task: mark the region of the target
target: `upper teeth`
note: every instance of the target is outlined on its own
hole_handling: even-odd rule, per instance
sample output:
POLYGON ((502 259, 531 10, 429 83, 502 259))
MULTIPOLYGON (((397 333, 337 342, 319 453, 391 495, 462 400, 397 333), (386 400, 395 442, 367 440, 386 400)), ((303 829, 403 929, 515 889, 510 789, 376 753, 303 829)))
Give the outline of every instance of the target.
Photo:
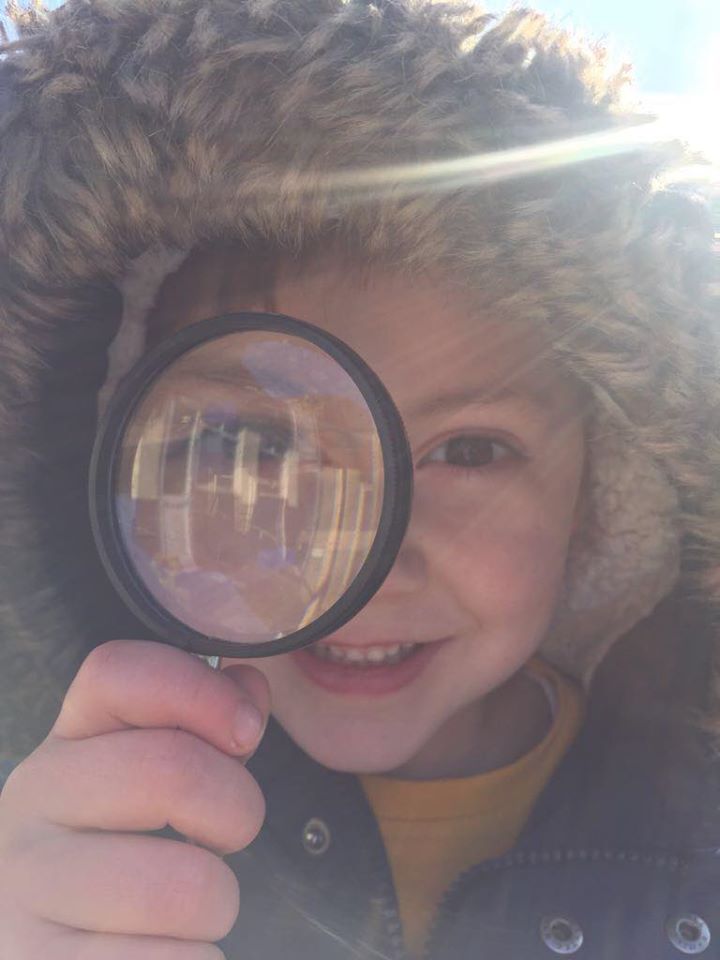
POLYGON ((330 644, 318 643, 311 648, 313 653, 323 659, 335 661, 362 664, 370 664, 398 662, 418 645, 412 643, 398 644, 390 646, 379 646, 363 648, 334 646, 330 644))

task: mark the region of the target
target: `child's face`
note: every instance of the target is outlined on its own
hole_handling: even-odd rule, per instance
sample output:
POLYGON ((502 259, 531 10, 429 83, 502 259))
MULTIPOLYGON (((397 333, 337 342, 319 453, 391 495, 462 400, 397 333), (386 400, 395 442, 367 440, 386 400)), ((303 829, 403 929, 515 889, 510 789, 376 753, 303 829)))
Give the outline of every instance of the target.
POLYGON ((435 644, 433 654, 420 656, 421 669, 398 671, 398 682, 374 691, 360 681, 354 689, 327 688, 302 662, 313 654, 289 654, 252 662, 270 681, 275 717, 305 751, 327 767, 359 773, 408 769, 429 743, 442 754, 443 740, 463 735, 457 717, 466 716, 470 731, 482 724, 481 699, 507 682, 538 648, 548 628, 562 584, 568 546, 578 510, 584 455, 580 394, 542 358, 544 346, 539 334, 501 317, 474 315, 459 293, 429 274, 412 282, 397 274, 374 272, 367 283, 338 265, 324 264, 297 277, 281 270, 271 306, 225 290, 222 305, 208 301, 177 314, 176 327, 222 311, 267 308, 312 322, 344 340, 380 375, 402 414, 414 456, 415 492, 409 530, 396 562, 382 588, 354 619, 322 643, 359 646, 405 643, 435 644), (471 466, 459 465, 464 452, 471 466))

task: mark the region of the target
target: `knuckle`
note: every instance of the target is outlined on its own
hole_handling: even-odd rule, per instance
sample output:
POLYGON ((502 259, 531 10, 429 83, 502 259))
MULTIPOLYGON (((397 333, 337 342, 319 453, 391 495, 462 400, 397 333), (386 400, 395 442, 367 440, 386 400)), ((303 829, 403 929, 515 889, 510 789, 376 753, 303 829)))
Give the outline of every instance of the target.
POLYGON ((218 896, 217 905, 218 915, 215 920, 217 927, 213 934, 212 939, 221 939, 229 934, 235 923, 239 912, 240 898, 239 887, 237 877, 228 865, 219 857, 209 854, 213 867, 214 881, 218 896))
POLYGON ((170 753, 171 770, 167 774, 166 789, 171 797, 184 797, 195 815, 200 808, 207 809, 210 795, 213 799, 217 827, 223 826, 227 853, 243 849, 251 843, 259 833, 265 818, 265 798, 254 777, 236 759, 227 757, 192 735, 175 730, 169 739, 174 742, 170 753))
POLYGON ((94 647, 82 663, 75 678, 74 685, 94 687, 97 683, 102 683, 112 670, 116 668, 118 663, 125 660, 128 642, 124 640, 111 640, 94 647))
MULTIPOLYGON (((152 958, 149 954, 142 954, 142 960, 158 960, 226 960, 226 954, 214 944, 208 943, 194 943, 182 942, 179 946, 178 941, 167 941, 153 946, 152 958)), ((86 960, 94 960, 89 956, 86 960)))
POLYGON ((163 796, 177 808, 179 797, 181 806, 195 815, 200 808, 207 809, 210 796, 215 805, 216 826, 223 822, 228 852, 242 849, 251 843, 259 833, 265 818, 265 801, 263 793, 252 775, 237 761, 224 755, 192 734, 178 729, 153 732, 149 735, 153 746, 145 751, 137 774, 143 782, 160 784, 163 796))
POLYGON ((202 952, 198 954, 197 960, 226 960, 226 955, 220 948, 213 944, 208 944, 202 952))
MULTIPOLYGON (((138 956, 138 960, 226 960, 226 956, 223 951, 214 944, 208 943, 193 943, 168 940, 153 943, 151 953, 146 950, 138 956)), ((95 960, 96 954, 88 955, 86 960, 95 960)), ((124 953, 123 960, 131 960, 124 953)), ((73 955, 72 960, 80 960, 73 955)))
POLYGON ((219 677, 213 672, 200 664, 193 662, 189 675, 186 689, 183 694, 192 711, 204 708, 208 701, 215 700, 222 688, 218 684, 219 677), (202 669, 197 669, 198 665, 202 669))
POLYGON ((44 768, 46 759, 47 749, 43 747, 36 750, 13 769, 6 780, 0 796, 0 877, 6 872, 3 868, 7 866, 12 853, 27 846, 27 838, 49 826, 38 814, 38 799, 48 792, 49 786, 44 768))
POLYGON ((210 775, 210 759, 208 755, 209 748, 196 736, 181 729, 158 731, 149 737, 152 746, 143 759, 148 774, 159 776, 166 784, 166 788, 181 796, 192 789, 204 778, 210 775))
MULTIPOLYGON (((226 960, 226 954, 213 943, 193 943, 168 940, 152 944, 152 954, 144 952, 142 956, 138 955, 138 960, 226 960)), ((88 956, 86 960, 95 960, 94 956, 88 956)), ((131 960, 124 953, 123 960, 131 960)), ((78 960, 73 956, 72 960, 78 960)))
POLYGON ((262 827, 265 818, 266 810, 264 794, 255 780, 249 772, 242 767, 238 767, 238 771, 242 784, 243 806, 243 815, 239 824, 239 835, 235 846, 237 850, 243 849, 251 843, 258 835, 262 827))
POLYGON ((183 852, 167 875, 167 881, 158 893, 154 907, 168 917, 179 918, 193 929, 202 929, 203 936, 213 940, 220 939, 228 934, 234 925, 239 909, 239 891, 237 879, 232 871, 219 857, 199 847, 183 847, 183 852))
POLYGON ((38 864, 47 845, 57 833, 54 829, 34 823, 35 824, 17 825, 11 829, 0 829, 0 929, 6 917, 13 917, 24 910, 34 915, 35 893, 38 877, 38 864))
POLYGON ((0 794, 0 818, 2 818, 2 811, 9 806, 15 806, 20 799, 25 797, 27 790, 27 781, 32 778, 35 754, 32 754, 15 767, 6 778, 0 794))

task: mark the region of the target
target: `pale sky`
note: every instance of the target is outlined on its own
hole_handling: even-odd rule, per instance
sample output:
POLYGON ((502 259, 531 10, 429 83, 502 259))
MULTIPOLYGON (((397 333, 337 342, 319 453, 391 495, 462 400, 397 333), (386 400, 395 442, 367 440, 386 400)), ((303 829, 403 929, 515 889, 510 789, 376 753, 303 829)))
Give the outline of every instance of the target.
MULTIPOLYGON (((537 8, 604 41, 623 59, 629 59, 635 66, 636 82, 641 90, 659 93, 691 94, 707 83, 707 74, 713 60, 717 63, 720 58, 720 2, 716 0, 537 0, 537 8)), ((493 2, 489 4, 491 10, 502 9, 501 5, 493 2)), ((716 94, 720 94, 720 78, 716 75, 718 82, 716 94)))

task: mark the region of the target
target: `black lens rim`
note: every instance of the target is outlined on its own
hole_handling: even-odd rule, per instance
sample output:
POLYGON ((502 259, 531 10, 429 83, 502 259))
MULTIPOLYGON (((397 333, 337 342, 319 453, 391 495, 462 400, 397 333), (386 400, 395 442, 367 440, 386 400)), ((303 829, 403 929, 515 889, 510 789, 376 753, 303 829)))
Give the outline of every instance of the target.
POLYGON ((91 527, 100 558, 112 585, 127 606, 159 640, 204 656, 232 656, 250 659, 276 655, 304 647, 339 629, 362 609, 382 585, 394 563, 409 524, 413 485, 412 455, 400 413, 382 381, 356 352, 340 339, 306 321, 278 313, 245 311, 219 315, 190 325, 160 343, 135 364, 113 396, 98 427, 89 469, 89 506, 91 527), (237 332, 265 332, 284 333, 307 340, 330 355, 347 372, 363 395, 378 430, 384 465, 383 502, 375 539, 359 572, 344 594, 314 622, 280 639, 246 645, 203 634, 186 625, 158 603, 139 577, 125 549, 115 508, 115 478, 119 463, 118 453, 128 420, 159 374, 188 351, 213 340, 237 332))

